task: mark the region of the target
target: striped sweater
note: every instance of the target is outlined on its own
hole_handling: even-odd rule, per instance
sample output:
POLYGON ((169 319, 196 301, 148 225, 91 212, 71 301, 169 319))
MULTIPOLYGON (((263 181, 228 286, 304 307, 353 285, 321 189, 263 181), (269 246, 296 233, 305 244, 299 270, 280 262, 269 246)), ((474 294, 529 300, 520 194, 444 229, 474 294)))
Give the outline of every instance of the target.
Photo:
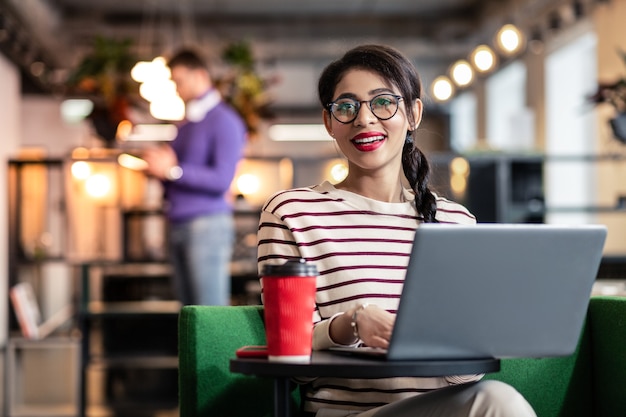
MULTIPOLYGON (((313 320, 313 349, 319 350, 335 345, 329 334, 329 325, 333 317, 357 305, 364 303, 374 304, 396 314, 415 231, 422 219, 416 212, 413 204, 414 194, 409 190, 404 191, 406 203, 388 203, 366 198, 354 193, 337 189, 331 183, 325 182, 314 187, 294 189, 277 193, 263 206, 258 233, 258 264, 260 273, 265 263, 280 264, 292 258, 304 258, 308 262, 316 264, 319 274, 317 282, 316 308, 313 320)), ((305 411, 314 412, 321 408, 332 408, 362 410, 386 404, 418 393, 453 384, 477 379, 481 376, 454 376, 437 378, 399 378, 370 380, 323 378, 307 381, 305 388, 305 411)), ((477 220, 462 206, 436 195, 437 207, 436 219, 441 223, 473 224, 477 220)))

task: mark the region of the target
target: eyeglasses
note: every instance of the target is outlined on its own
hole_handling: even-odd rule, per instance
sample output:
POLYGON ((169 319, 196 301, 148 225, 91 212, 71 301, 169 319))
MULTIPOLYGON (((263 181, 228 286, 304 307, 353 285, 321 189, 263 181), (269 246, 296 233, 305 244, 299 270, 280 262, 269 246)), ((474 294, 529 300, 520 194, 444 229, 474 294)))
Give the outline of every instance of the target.
POLYGON ((345 124, 350 123, 355 120, 359 112, 362 103, 368 103, 371 112, 380 120, 387 120, 393 117, 398 112, 399 103, 403 98, 397 95, 385 93, 377 95, 370 100, 359 101, 351 98, 341 98, 327 105, 327 109, 338 122, 345 124))

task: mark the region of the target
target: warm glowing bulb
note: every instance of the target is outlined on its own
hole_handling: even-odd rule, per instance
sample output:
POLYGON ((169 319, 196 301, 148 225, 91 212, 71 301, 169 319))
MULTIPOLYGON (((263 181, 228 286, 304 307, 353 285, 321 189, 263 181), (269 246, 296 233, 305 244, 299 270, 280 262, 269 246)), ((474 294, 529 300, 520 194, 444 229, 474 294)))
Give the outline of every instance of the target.
POLYGON ((151 62, 145 61, 140 61, 135 64, 131 70, 131 75, 132 79, 139 83, 146 81, 149 77, 151 62))
POLYGON ((337 183, 342 181, 347 177, 348 173, 348 168, 344 162, 340 162, 333 165, 330 170, 330 174, 333 181, 333 182, 337 183))
POLYGON ((165 58, 158 56, 153 59, 151 63, 151 77, 163 79, 170 79, 171 75, 171 72, 167 65, 165 58))
POLYGON ((472 54, 472 61, 477 70, 481 72, 485 72, 489 71, 494 68, 495 64, 495 55, 492 49, 486 45, 480 45, 475 48, 472 54))
POLYGON ((185 114, 185 104, 179 96, 173 96, 164 99, 163 97, 150 103, 150 114, 157 119, 174 121, 183 119, 185 114))
POLYGON ((452 175, 459 175, 467 177, 469 174, 469 162, 465 158, 461 157, 455 157, 450 163, 450 171, 452 175))
POLYGON ((87 178, 91 174, 91 170, 90 166, 87 162, 83 161, 75 161, 71 166, 71 172, 73 177, 79 180, 83 180, 87 178))
POLYGON ((444 76, 440 76, 435 79, 432 85, 432 91, 435 98, 440 101, 446 101, 452 96, 453 92, 453 87, 451 82, 448 78, 444 76))
POLYGON ((467 180, 464 176, 458 175, 452 175, 450 178, 450 186, 453 192, 457 195, 462 194, 466 191, 467 185, 467 180))
POLYGON ((237 183, 237 188, 242 195, 246 196, 258 192, 260 187, 260 183, 259 179, 256 175, 250 174, 242 174, 237 180, 236 185, 237 183))
POLYGON ((85 188, 88 195, 94 198, 101 198, 107 195, 111 188, 111 182, 108 177, 102 174, 94 174, 87 179, 85 183, 85 188))
POLYGON ((516 52, 520 49, 521 45, 521 33, 514 25, 508 24, 502 27, 498 33, 497 38, 498 44, 504 52, 511 54, 516 52))
POLYGON ((141 97, 150 102, 161 99, 166 100, 176 96, 176 85, 172 80, 166 79, 151 79, 141 84, 139 90, 141 97))
POLYGON ((473 71, 471 67, 467 61, 463 60, 458 60, 453 66, 451 70, 451 76, 455 83, 459 86, 466 86, 470 84, 473 79, 473 71))

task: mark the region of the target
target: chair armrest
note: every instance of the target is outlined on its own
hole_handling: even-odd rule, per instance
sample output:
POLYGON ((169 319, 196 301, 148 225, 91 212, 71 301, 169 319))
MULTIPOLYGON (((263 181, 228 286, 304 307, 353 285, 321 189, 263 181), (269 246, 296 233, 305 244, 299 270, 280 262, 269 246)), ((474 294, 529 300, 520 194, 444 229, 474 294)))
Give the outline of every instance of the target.
POLYGON ((626 415, 626 392, 624 386, 626 379, 626 297, 608 296, 595 296, 590 300, 589 312, 592 346, 594 404, 596 411, 595 415, 605 417, 613 416, 617 417, 626 415))
POLYGON ((229 360, 235 357, 235 349, 245 345, 265 345, 265 335, 263 321, 263 310, 261 306, 186 306, 181 309, 179 318, 179 405, 181 417, 219 416, 244 417, 271 416, 273 404, 273 382, 268 379, 252 377, 231 373, 229 369, 229 360))

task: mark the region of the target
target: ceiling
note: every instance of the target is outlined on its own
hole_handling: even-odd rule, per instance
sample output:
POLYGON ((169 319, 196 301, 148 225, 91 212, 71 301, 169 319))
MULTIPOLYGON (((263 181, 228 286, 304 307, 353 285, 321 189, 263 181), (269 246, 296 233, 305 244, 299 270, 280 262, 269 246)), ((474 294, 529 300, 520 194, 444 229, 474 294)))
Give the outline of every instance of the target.
POLYGON ((228 41, 251 40, 255 56, 260 63, 291 62, 325 62, 336 57, 350 45, 365 42, 384 42, 400 48, 409 56, 434 65, 448 65, 451 60, 467 54, 476 43, 489 41, 487 36, 506 20, 530 21, 548 8, 566 0, 142 0, 0 0, 0 47, 11 58, 25 68, 34 58, 43 61, 47 67, 58 71, 74 66, 92 46, 95 35, 132 39, 138 55, 154 55, 172 50, 184 44, 200 44, 211 54, 217 54, 228 41), (19 30, 19 35, 10 35, 14 42, 10 46, 6 28, 19 30))

